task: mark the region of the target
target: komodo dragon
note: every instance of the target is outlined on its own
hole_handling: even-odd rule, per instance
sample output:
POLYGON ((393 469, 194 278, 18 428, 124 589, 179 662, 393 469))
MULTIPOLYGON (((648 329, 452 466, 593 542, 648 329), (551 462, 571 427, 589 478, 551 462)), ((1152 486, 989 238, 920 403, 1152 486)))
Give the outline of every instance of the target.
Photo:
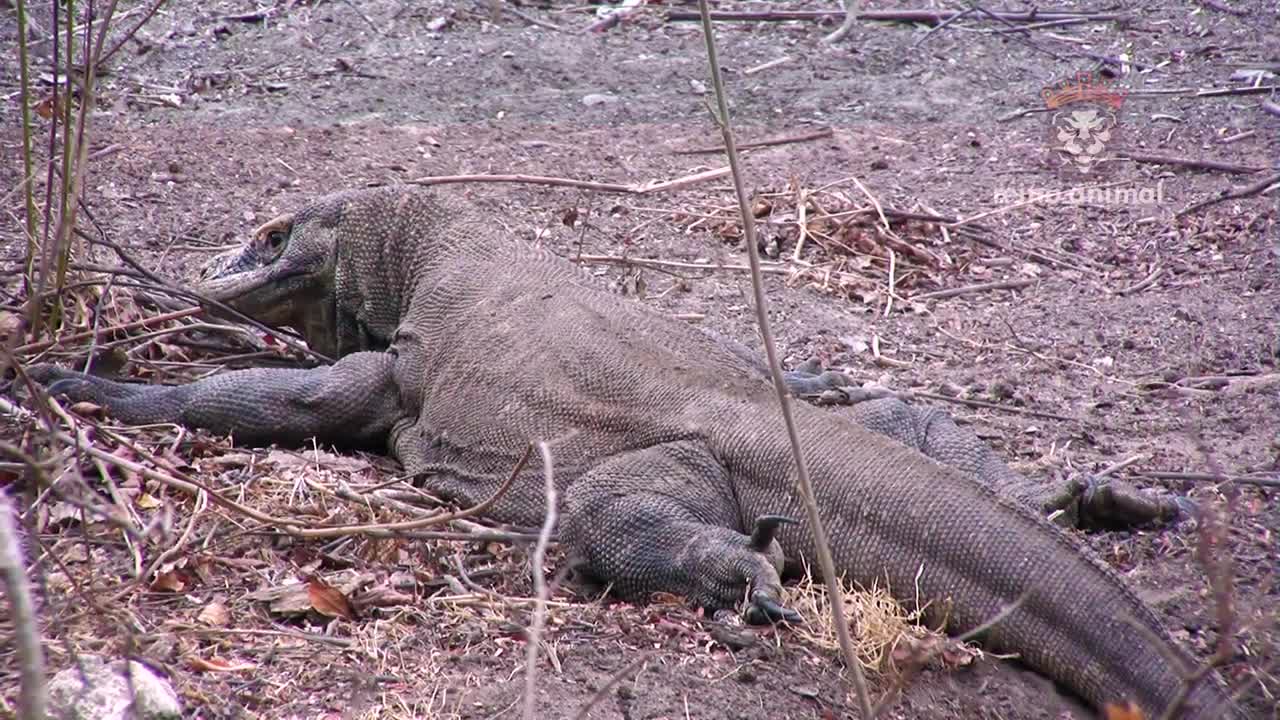
MULTIPOLYGON (((781 575, 816 557, 805 524, 780 526, 775 516, 802 517, 789 446, 767 377, 749 351, 597 288, 571 262, 494 233, 492 221, 452 193, 386 187, 332 195, 264 225, 244 248, 209 265, 201 291, 271 324, 294 326, 319 351, 339 358, 334 365, 308 369, 246 369, 174 387, 121 383, 42 366, 34 377, 75 400, 93 400, 128 423, 178 422, 229 434, 247 443, 322 441, 350 445, 383 445, 432 490, 466 507, 493 495, 531 441, 549 442, 562 501, 561 538, 588 572, 622 597, 643 600, 656 590, 679 594, 708 610, 744 606, 754 619, 796 619, 782 604, 781 575)), ((930 602, 927 619, 962 633, 1019 604, 987 633, 988 643, 1017 652, 1023 661, 1095 705, 1132 700, 1158 718, 1182 683, 1168 657, 1191 663, 1153 614, 1107 566, 1025 503, 988 486, 1013 476, 973 435, 892 399, 854 406, 865 426, 832 410, 801 404, 794 411, 839 570, 859 584, 885 583, 903 603, 930 602)), ((546 510, 540 469, 529 469, 490 510, 493 520, 539 525, 546 510)), ((1185 717, 1203 720, 1236 716, 1217 676, 1194 688, 1185 717)), ((793 390, 822 384, 823 375, 792 374, 793 390)))

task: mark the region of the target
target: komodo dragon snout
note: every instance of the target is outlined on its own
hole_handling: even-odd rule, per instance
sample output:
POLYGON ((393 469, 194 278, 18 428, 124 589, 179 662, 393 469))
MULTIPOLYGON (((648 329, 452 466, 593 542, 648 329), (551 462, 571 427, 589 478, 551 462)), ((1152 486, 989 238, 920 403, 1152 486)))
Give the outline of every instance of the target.
POLYGON ((197 291, 208 299, 222 303, 270 325, 290 325, 305 331, 307 317, 314 313, 317 304, 331 294, 337 254, 337 238, 333 223, 299 222, 296 214, 281 215, 258 227, 250 240, 240 247, 217 256, 202 268, 197 291))

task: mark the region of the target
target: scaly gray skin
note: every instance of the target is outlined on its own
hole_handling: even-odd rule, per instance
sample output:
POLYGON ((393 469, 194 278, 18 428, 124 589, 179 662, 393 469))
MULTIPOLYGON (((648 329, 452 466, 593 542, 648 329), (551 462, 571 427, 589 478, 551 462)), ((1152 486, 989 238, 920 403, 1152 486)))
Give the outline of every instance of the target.
MULTIPOLYGON (((757 361, 745 350, 596 288, 570 262, 499 236, 486 218, 445 193, 399 188, 358 191, 331 196, 265 225, 243 251, 213 263, 202 291, 268 322, 298 327, 318 350, 339 357, 335 365, 306 370, 260 369, 229 372, 183 386, 147 388, 42 367, 35 376, 73 398, 97 401, 125 423, 178 422, 236 436, 241 443, 296 442, 312 437, 345 445, 386 443, 393 455, 438 494, 467 507, 491 496, 531 441, 549 441, 563 500, 561 538, 593 575, 624 597, 642 600, 657 590, 680 594, 709 609, 746 606, 756 615, 792 617, 781 605, 781 574, 815 558, 808 527, 756 522, 769 515, 804 516, 794 489, 792 459, 775 400, 757 361)), ((1013 495, 1015 476, 982 444, 938 414, 879 399, 851 409, 873 431, 839 413, 800 404, 795 415, 839 570, 859 584, 885 583, 903 604, 929 603, 926 619, 963 633, 1019 603, 986 637, 1097 706, 1130 699, 1158 718, 1182 682, 1169 657, 1191 663, 1150 610, 1099 560, 1013 495)), ((544 517, 541 469, 530 467, 489 513, 496 520, 534 526, 544 517)), ((1186 716, 1200 720, 1235 716, 1216 676, 1196 687, 1186 716)), ((795 390, 832 384, 803 371, 791 377, 795 390)))

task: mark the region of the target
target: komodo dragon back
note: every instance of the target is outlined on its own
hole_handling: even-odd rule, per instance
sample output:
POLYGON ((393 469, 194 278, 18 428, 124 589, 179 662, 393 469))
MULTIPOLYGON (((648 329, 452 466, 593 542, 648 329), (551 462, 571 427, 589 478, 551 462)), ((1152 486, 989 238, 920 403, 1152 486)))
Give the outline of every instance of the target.
MULTIPOLYGON (((311 344, 339 358, 334 365, 307 370, 256 369, 225 373, 185 386, 143 387, 49 370, 38 374, 75 398, 97 400, 123 421, 184 422, 254 442, 290 441, 313 436, 327 442, 379 441, 432 490, 463 505, 481 502, 497 490, 531 440, 551 441, 563 499, 561 538, 592 573, 623 596, 642 600, 655 591, 674 592, 710 609, 748 603, 753 613, 782 618, 780 570, 815 560, 809 530, 802 525, 776 531, 768 515, 803 516, 795 494, 789 451, 774 398, 759 363, 699 330, 596 288, 572 263, 496 233, 494 223, 453 191, 385 188, 336 194, 264 225, 244 249, 211 265, 205 291, 242 311, 302 330, 311 344)), ((904 605, 921 601, 959 633, 1001 616, 988 638, 1095 705, 1136 701, 1151 718, 1160 717, 1182 686, 1180 665, 1191 659, 1119 577, 1076 541, 1024 504, 992 490, 986 483, 828 410, 801 405, 797 413, 821 509, 840 571, 859 584, 885 583, 904 605)), ((489 511, 496 518, 534 526, 545 514, 540 470, 529 469, 489 511)), ((1237 717, 1218 678, 1213 675, 1194 687, 1184 717, 1199 720, 1237 717)))

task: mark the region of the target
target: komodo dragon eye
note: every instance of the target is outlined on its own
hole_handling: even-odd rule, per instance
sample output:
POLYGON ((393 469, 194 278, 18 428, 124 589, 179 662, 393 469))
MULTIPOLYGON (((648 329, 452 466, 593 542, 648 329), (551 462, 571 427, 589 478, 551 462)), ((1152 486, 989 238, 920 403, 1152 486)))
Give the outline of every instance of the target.
POLYGON ((281 250, 287 242, 288 238, 288 233, 283 230, 276 229, 267 233, 266 240, 269 249, 277 252, 281 250))

